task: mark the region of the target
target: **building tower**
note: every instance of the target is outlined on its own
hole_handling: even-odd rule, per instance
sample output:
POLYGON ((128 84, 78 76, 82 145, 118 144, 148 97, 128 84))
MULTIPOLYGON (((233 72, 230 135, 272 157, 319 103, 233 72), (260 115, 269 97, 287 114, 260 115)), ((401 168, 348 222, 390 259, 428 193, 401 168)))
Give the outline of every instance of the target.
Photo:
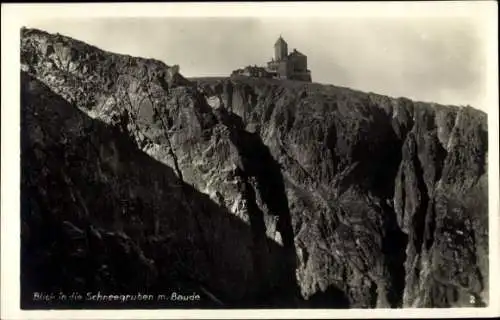
POLYGON ((275 51, 275 59, 276 61, 280 61, 286 58, 288 54, 288 46, 284 39, 280 36, 274 45, 275 51))

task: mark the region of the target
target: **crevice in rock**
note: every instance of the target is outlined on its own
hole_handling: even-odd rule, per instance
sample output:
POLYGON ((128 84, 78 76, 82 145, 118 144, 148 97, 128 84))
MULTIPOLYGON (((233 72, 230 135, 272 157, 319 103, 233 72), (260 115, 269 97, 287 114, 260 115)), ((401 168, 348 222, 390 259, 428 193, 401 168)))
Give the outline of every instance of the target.
MULTIPOLYGON (((375 196, 381 199, 380 206, 383 212, 382 220, 384 232, 382 240, 382 250, 388 274, 390 285, 388 289, 387 298, 390 305, 393 308, 401 307, 406 275, 404 264, 406 260, 406 251, 408 240, 408 236, 404 233, 399 225, 397 216, 391 200, 394 198, 396 184, 396 180, 402 160, 402 154, 403 142, 393 130, 389 130, 385 132, 383 145, 381 144, 377 154, 372 162, 368 172, 374 172, 370 188, 375 196)), ((377 123, 390 123, 391 119, 386 115, 380 112, 376 112, 377 119, 377 123)), ((401 186, 403 209, 404 210, 405 193, 406 191, 404 185, 401 186)), ((404 170, 402 180, 404 182, 404 170)))
POLYGON ((435 228, 436 224, 435 217, 435 200, 432 198, 429 203, 427 210, 425 221, 425 229, 424 233, 423 246, 426 251, 430 250, 434 242, 435 236, 435 228))
POLYGON ((426 217, 427 213, 427 209, 430 201, 428 192, 426 184, 424 180, 424 173, 421 162, 419 161, 418 156, 414 153, 413 162, 413 166, 415 170, 415 174, 417 181, 417 187, 420 193, 420 201, 417 212, 416 211, 411 220, 411 224, 412 230, 410 238, 414 247, 416 251, 416 254, 420 254, 422 246, 424 235, 426 217))
MULTIPOLYGON (((243 122, 240 117, 223 109, 220 113, 220 118, 223 124, 230 128, 230 139, 237 149, 239 154, 242 166, 241 170, 247 177, 251 177, 255 179, 256 189, 263 203, 267 209, 267 213, 278 217, 276 229, 280 233, 283 244, 284 252, 280 275, 288 295, 293 298, 298 296, 298 287, 296 281, 295 272, 297 260, 296 252, 294 242, 294 236, 290 213, 283 178, 279 164, 272 156, 268 148, 263 142, 258 134, 248 132, 244 130, 243 122)), ((255 203, 254 197, 250 197, 250 203, 255 203)), ((257 212, 258 207, 254 208, 257 212)), ((260 220, 254 222, 259 223, 260 220)))
POLYGON ((406 260, 406 249, 408 241, 408 237, 401 229, 398 225, 396 215, 393 209, 383 202, 382 207, 384 211, 384 222, 385 236, 382 240, 382 249, 388 269, 391 285, 388 292, 388 301, 392 308, 401 307, 404 289, 406 284, 405 281, 406 274, 404 264, 406 260))
POLYGON ((372 280, 370 280, 369 294, 370 296, 370 306, 371 308, 375 308, 377 304, 378 297, 378 293, 377 291, 378 287, 376 282, 372 280))
POLYGON ((437 148, 436 153, 435 165, 436 171, 435 173, 434 186, 441 178, 448 153, 446 149, 441 144, 436 135, 436 142, 435 144, 437 148))

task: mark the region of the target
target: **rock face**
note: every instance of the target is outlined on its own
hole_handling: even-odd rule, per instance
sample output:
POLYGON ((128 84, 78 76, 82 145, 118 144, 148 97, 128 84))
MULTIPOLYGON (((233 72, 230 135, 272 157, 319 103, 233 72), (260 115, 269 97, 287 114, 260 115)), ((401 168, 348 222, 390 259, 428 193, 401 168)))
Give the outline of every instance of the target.
MULTIPOLYGON (((31 29, 21 30, 22 97, 22 301, 24 307, 40 307, 48 304, 32 302, 33 291, 171 292, 175 290, 201 293, 201 302, 183 307, 321 307, 338 308, 482 306, 488 303, 487 115, 473 108, 436 105, 364 93, 345 88, 300 82, 231 77, 226 79, 188 81, 180 75, 178 66, 170 67, 158 61, 113 54, 66 37, 31 29)), ((157 307, 177 305, 168 301, 157 307)))

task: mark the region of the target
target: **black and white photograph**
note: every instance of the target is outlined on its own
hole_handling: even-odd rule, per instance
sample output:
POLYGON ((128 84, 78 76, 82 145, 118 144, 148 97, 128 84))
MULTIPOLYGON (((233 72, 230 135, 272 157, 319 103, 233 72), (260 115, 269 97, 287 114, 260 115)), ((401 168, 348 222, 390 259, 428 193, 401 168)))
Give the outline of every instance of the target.
POLYGON ((320 310, 339 318, 341 309, 380 310, 467 310, 473 315, 498 313, 498 290, 494 285, 498 262, 498 85, 497 3, 491 1, 409 2, 383 3, 267 3, 98 4, 19 6, 2 4, 2 20, 11 20, 9 49, 2 47, 2 294, 17 313, 4 319, 13 319, 28 311, 65 312, 66 320, 81 311, 105 312, 111 310, 207 312, 234 311, 247 318, 251 312, 289 310, 288 317, 320 310))

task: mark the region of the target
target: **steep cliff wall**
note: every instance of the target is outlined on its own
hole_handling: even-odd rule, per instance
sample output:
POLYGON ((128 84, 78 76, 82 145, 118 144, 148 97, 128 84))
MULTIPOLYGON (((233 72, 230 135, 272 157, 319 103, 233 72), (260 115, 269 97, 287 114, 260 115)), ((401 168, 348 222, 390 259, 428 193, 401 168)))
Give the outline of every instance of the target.
MULTIPOLYGON (((78 244, 66 234, 39 244, 45 224, 63 234, 70 223, 90 238, 94 227, 112 232, 111 240, 100 241, 105 251, 116 242, 134 248, 126 256, 134 265, 129 269, 145 268, 147 276, 158 277, 150 290, 164 290, 175 285, 204 289, 227 306, 258 305, 312 307, 418 307, 479 306, 488 302, 487 138, 486 115, 478 110, 416 102, 319 84, 235 77, 221 80, 187 81, 174 69, 158 61, 108 53, 72 39, 23 28, 21 40, 21 61, 24 72, 23 101, 23 185, 26 204, 22 219, 28 231, 23 232, 23 269, 28 274, 25 291, 66 284, 70 289, 78 285, 74 282, 40 283, 39 265, 55 274, 67 269, 75 271, 68 279, 82 278, 78 288, 106 286, 111 289, 130 283, 127 290, 148 282, 143 279, 110 282, 116 272, 95 280, 95 274, 85 275, 66 265, 76 261, 69 248, 51 252, 50 243, 78 244), (176 264, 188 264, 189 281, 172 285, 182 267, 176 264), (47 258, 33 258, 35 250, 57 256, 61 264, 51 265, 47 258), (162 252, 184 252, 166 259, 162 252), (182 245, 169 242, 170 235, 182 245)), ((96 268, 119 262, 108 254, 96 259, 93 251, 85 251, 82 261, 94 261, 96 268)), ((219 305, 209 297, 210 306, 219 305)))

